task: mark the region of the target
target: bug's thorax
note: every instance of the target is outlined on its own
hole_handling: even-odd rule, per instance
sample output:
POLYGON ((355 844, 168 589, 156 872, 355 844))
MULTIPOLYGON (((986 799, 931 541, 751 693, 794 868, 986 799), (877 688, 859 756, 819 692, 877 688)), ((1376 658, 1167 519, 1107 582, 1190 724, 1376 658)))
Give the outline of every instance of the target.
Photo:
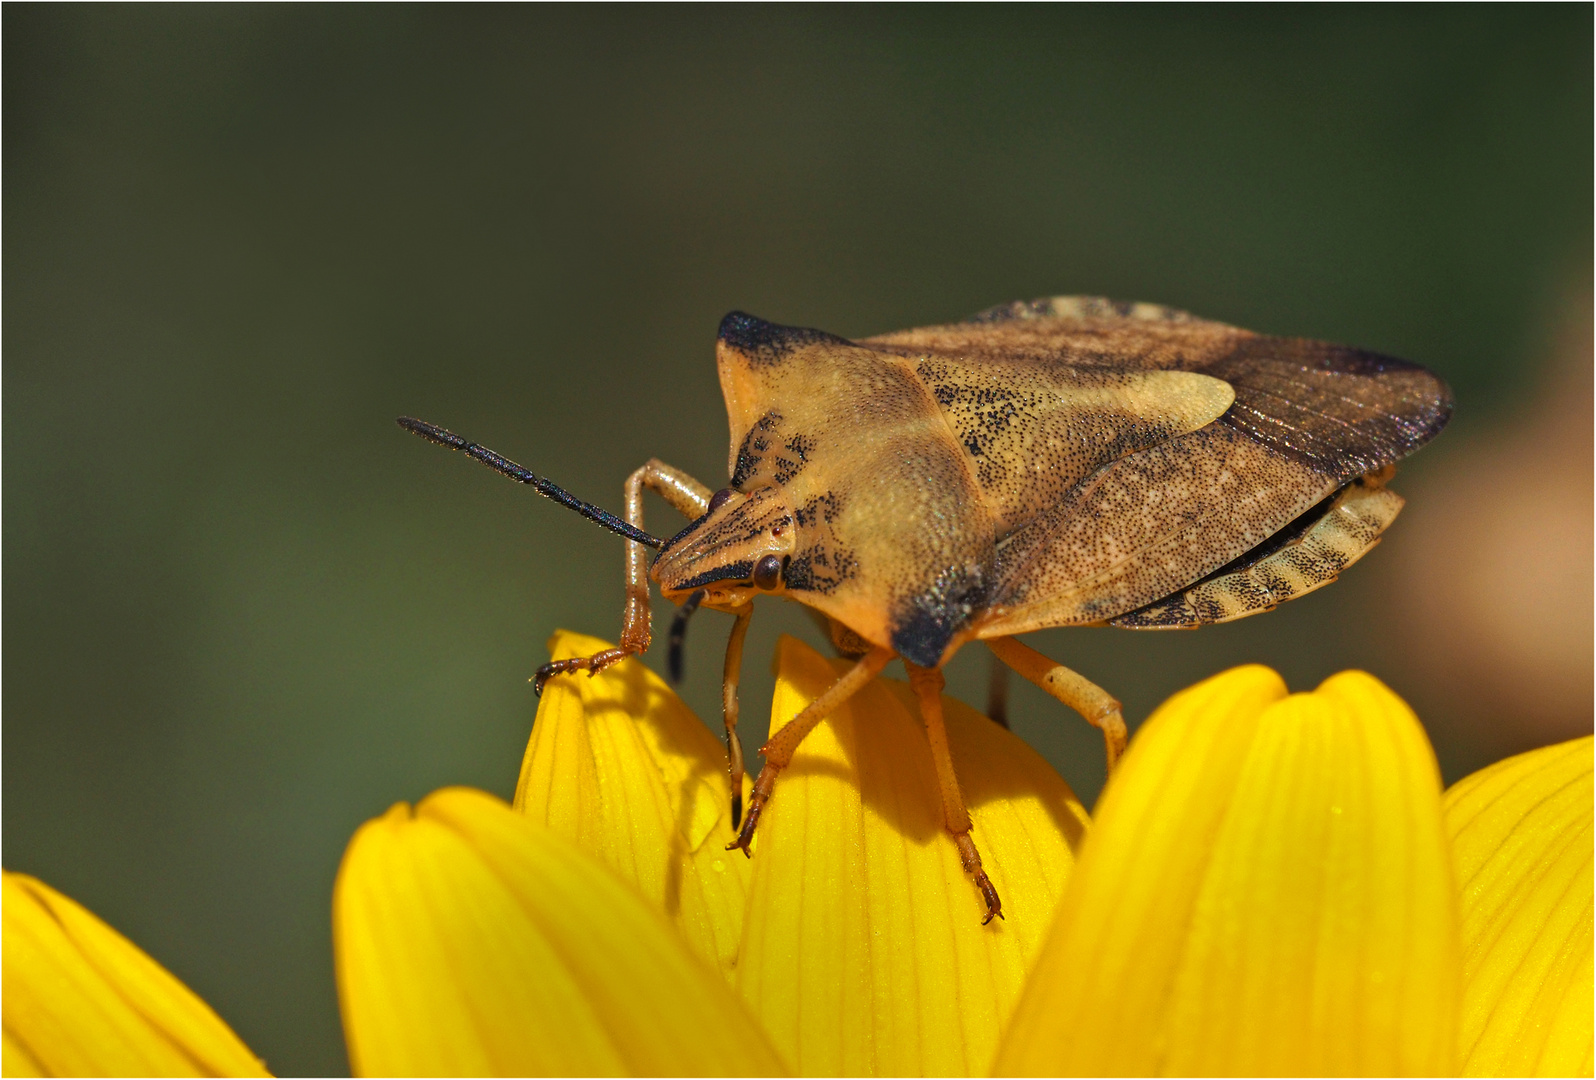
POLYGON ((764 560, 773 559, 783 565, 797 547, 797 523, 787 495, 780 487, 766 486, 747 493, 731 491, 725 501, 670 541, 655 561, 649 573, 667 598, 678 602, 695 591, 704 590, 703 606, 731 610, 745 606, 755 596, 780 591, 781 584, 756 586, 756 572, 764 560))

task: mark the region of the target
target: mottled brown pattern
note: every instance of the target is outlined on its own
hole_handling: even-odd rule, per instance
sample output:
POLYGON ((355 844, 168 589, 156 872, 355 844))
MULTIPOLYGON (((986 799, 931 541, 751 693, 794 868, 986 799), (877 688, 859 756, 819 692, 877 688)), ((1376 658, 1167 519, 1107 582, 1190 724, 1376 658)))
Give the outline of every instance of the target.
POLYGON ((1260 544, 1334 490, 1335 481, 1307 465, 1262 446, 1233 429, 1218 423, 1112 463, 1001 546, 1000 574, 1006 586, 976 630, 979 637, 1015 634, 1050 626, 1099 622, 1166 596, 1260 544))
POLYGON ((1134 629, 1177 629, 1235 620, 1264 611, 1331 583, 1345 569, 1371 550, 1401 509, 1404 500, 1377 482, 1366 484, 1360 481, 1349 485, 1322 506, 1314 509, 1291 540, 1276 547, 1272 540, 1172 596, 1110 620, 1113 626, 1134 629))
MULTIPOLYGON (((749 568, 768 553, 784 557, 784 592, 921 666, 941 664, 962 641, 1066 624, 1105 622, 1175 597, 1280 532, 1350 480, 1397 460, 1440 431, 1451 409, 1447 388, 1422 368, 1359 350, 1256 334, 1154 305, 1068 296, 1006 305, 966 321, 848 342, 823 332, 779 327, 736 312, 723 323, 716 355, 731 428, 729 469, 739 494, 690 529, 661 556, 652 573, 668 592, 708 586, 710 606, 737 606, 750 598, 749 568)), ((1281 557, 1186 602, 1227 603, 1248 614, 1247 587, 1298 596, 1315 572, 1281 557)), ((1354 541, 1325 527, 1314 533, 1314 550, 1330 560, 1354 541)))
POLYGON ((1067 297, 1007 305, 968 322, 903 331, 866 339, 871 344, 909 355, 949 356, 964 363, 989 360, 999 364, 1059 365, 1200 372, 1223 380, 1234 389, 1235 401, 1223 421, 1282 452, 1297 456, 1346 481, 1403 457, 1439 432, 1451 415, 1451 396, 1444 384, 1424 368, 1375 353, 1321 342, 1266 336, 1150 304, 1123 305, 1097 298, 1067 297))
POLYGON ((1202 427, 1223 415, 1235 397, 1227 382, 1202 374, 1176 371, 1135 371, 1074 367, 1051 362, 961 361, 927 356, 916 363, 914 372, 928 387, 969 460, 1000 535, 1022 527, 1035 518, 1038 509, 1056 504, 1076 485, 1108 462, 1202 427))

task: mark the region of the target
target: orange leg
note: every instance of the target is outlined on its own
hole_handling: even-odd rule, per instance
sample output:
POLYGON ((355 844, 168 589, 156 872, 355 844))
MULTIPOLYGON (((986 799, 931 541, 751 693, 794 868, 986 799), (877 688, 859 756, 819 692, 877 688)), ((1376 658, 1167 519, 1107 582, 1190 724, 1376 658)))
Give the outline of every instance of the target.
POLYGON ((954 769, 946 731, 941 698, 946 681, 940 669, 920 667, 906 662, 911 685, 917 696, 937 775, 946 829, 953 836, 964 871, 971 874, 987 906, 983 925, 1002 915, 1000 898, 983 868, 980 856, 970 836, 972 824, 965 806, 954 769))
POLYGON ((1041 654, 1012 637, 996 637, 985 641, 988 647, 1006 665, 1062 703, 1075 711, 1103 732, 1108 770, 1112 771, 1127 745, 1128 736, 1119 701, 1081 675, 1041 654))
POLYGON ((770 798, 779 773, 788 766, 799 745, 818 723, 866 685, 882 670, 895 654, 889 649, 877 647, 865 655, 856 665, 775 734, 761 749, 765 764, 753 787, 746 816, 735 841, 726 850, 741 849, 746 856, 752 856, 749 848, 763 808, 770 798))
MULTIPOLYGON (((534 678, 535 690, 539 695, 549 677, 585 669, 591 675, 628 656, 646 653, 651 641, 651 613, 646 554, 643 545, 633 541, 625 541, 626 602, 620 645, 589 657, 575 657, 546 664, 539 668, 534 678)), ((711 491, 686 473, 652 458, 628 477, 624 487, 627 522, 641 529, 643 525, 643 488, 648 488, 661 495, 675 508, 691 519, 702 516, 707 510, 711 491)))
POLYGON ((729 637, 723 673, 723 718, 725 727, 728 753, 728 769, 731 791, 731 822, 734 829, 739 828, 742 814, 742 788, 744 772, 743 750, 737 732, 740 708, 738 694, 743 647, 752 612, 752 604, 738 612, 729 637))

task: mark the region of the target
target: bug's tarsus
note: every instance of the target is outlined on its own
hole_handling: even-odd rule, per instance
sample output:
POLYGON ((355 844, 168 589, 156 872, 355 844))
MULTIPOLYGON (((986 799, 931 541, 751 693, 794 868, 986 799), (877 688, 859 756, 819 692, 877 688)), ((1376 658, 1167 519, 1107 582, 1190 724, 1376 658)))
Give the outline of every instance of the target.
POLYGON ((664 547, 665 541, 649 534, 605 510, 576 497, 546 478, 540 477, 516 463, 491 450, 440 427, 412 417, 397 418, 399 426, 433 443, 462 452, 507 477, 530 486, 541 494, 589 519, 604 528, 631 540, 657 550, 664 547))
POLYGON ((987 910, 982 919, 982 926, 989 924, 994 916, 1000 919, 1006 919, 1001 908, 1001 901, 993 885, 984 872, 979 872, 976 878, 976 883, 987 906, 987 910))
MULTIPOLYGON (((764 807, 772 795, 777 777, 785 765, 770 762, 767 743, 766 754, 768 760, 754 782, 746 814, 742 818, 735 841, 727 845, 726 850, 741 850, 746 857, 752 858, 751 847, 756 829, 764 807)), ((741 795, 740 790, 733 794, 734 813, 741 816, 741 795)))
POLYGON ((707 594, 705 590, 700 589, 691 593, 679 608, 673 620, 669 634, 668 669, 669 678, 673 685, 679 685, 683 680, 685 668, 684 645, 689 620, 696 611, 707 594))
POLYGON ((553 677, 578 671, 586 670, 590 677, 628 656, 628 651, 620 648, 612 648, 589 657, 575 657, 548 662, 538 668, 533 678, 535 694, 540 697, 548 680, 553 677))
MULTIPOLYGON (((735 841, 727 845, 726 850, 741 850, 745 857, 752 857, 751 846, 762 811, 773 790, 776 777, 781 770, 767 763, 755 781, 746 816, 742 818, 735 841)), ((740 815, 741 809, 740 792, 733 796, 734 806, 740 815)))
POLYGON ((982 921, 982 925, 988 925, 994 917, 1004 919, 1001 900, 993 884, 985 871, 979 854, 968 832, 964 832, 954 837, 955 842, 964 871, 972 875, 974 882, 982 897, 986 909, 982 921))
POLYGON ((766 761, 753 785, 746 813, 734 842, 726 846, 728 850, 739 849, 751 858, 751 845, 762 810, 771 798, 778 775, 788 766, 797 747, 812 729, 877 676, 896 654, 887 648, 877 646, 770 738, 760 752, 766 761))

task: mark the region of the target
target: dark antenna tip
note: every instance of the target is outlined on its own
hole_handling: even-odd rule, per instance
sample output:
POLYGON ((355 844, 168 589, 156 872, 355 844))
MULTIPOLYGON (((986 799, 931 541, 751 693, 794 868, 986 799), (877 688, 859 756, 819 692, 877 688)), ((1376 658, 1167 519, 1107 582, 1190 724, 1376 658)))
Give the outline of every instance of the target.
POLYGON ((679 685, 684 677, 685 665, 684 649, 686 632, 689 620, 699 607, 706 595, 705 590, 697 590, 689 595, 678 610, 673 620, 669 634, 668 673, 672 685, 679 685))
POLYGON ((547 479, 539 476, 499 454, 440 427, 412 417, 399 417, 396 421, 400 427, 429 441, 447 448, 459 450, 483 464, 512 479, 530 486, 543 495, 578 513, 606 529, 633 541, 658 550, 664 548, 665 540, 649 534, 601 508, 577 498, 547 479))
POLYGON ((400 427, 427 440, 452 449, 464 449, 470 444, 458 435, 436 426, 412 417, 400 417, 396 421, 400 427))

